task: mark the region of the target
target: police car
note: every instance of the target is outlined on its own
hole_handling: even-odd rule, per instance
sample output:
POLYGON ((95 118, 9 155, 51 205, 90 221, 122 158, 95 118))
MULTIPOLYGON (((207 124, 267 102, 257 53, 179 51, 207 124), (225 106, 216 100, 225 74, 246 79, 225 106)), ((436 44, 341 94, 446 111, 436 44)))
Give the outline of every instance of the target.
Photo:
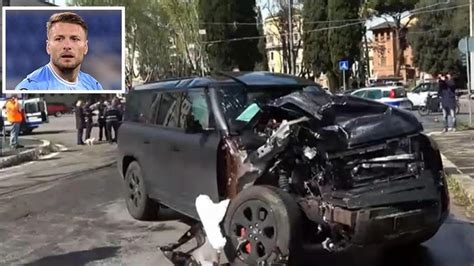
POLYGON ((379 87, 362 88, 351 92, 351 95, 359 97, 373 100, 379 102, 392 106, 397 107, 404 109, 412 109, 413 105, 407 97, 404 87, 400 86, 381 86, 379 87))
MULTIPOLYGON (((30 99, 19 99, 20 104, 21 104, 24 111, 25 116, 20 128, 20 132, 23 134, 30 134, 34 129, 39 127, 42 123, 49 123, 47 110, 46 103, 43 99, 39 98, 34 98, 30 99)), ((2 107, 4 107, 8 99, 6 98, 0 98, 0 107, 4 122, 6 132, 10 131, 11 123, 8 122, 6 118, 6 110, 2 107)))

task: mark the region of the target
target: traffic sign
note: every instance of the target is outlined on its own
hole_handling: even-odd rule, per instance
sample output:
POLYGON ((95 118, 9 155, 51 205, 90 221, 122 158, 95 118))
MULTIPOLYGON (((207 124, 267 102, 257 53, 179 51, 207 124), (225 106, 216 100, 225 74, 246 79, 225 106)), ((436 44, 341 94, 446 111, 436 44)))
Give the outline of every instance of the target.
POLYGON ((458 44, 458 48, 461 52, 466 53, 470 52, 474 52, 474 37, 465 37, 459 41, 458 44))
POLYGON ((345 71, 349 70, 349 61, 345 60, 341 60, 343 61, 339 61, 339 68, 341 71, 345 71))

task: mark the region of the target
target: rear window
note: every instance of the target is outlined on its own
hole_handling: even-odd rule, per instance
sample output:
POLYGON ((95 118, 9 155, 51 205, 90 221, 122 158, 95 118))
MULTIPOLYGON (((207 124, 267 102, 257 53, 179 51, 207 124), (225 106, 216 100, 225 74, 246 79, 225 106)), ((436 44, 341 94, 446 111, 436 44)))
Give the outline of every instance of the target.
POLYGON ((395 93, 395 98, 402 98, 406 97, 406 93, 404 88, 394 88, 396 89, 388 90, 383 91, 383 97, 385 98, 389 98, 390 96, 390 91, 394 91, 395 93))

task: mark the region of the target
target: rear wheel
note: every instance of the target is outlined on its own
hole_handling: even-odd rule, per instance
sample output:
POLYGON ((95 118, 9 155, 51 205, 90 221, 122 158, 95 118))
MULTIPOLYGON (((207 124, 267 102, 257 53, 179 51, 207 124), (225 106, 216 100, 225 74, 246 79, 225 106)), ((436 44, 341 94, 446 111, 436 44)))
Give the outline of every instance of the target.
POLYGON ((55 117, 59 117, 62 116, 62 113, 58 111, 58 113, 57 111, 54 115, 55 117))
POLYGON ((421 116, 425 116, 430 114, 430 109, 426 106, 421 106, 418 108, 418 112, 421 116))
POLYGON ((224 221, 224 229, 229 239, 228 240, 225 250, 230 262, 241 261, 248 265, 259 265, 262 263, 267 263, 271 265, 275 263, 284 263, 289 262, 295 265, 297 256, 298 244, 301 245, 301 215, 299 207, 291 195, 276 188, 264 186, 255 186, 244 190, 238 194, 236 198, 231 202, 224 221))
POLYGON ((158 218, 159 204, 148 197, 146 187, 144 181, 142 170, 138 162, 134 161, 128 166, 125 177, 126 193, 126 202, 127 208, 131 216, 139 220, 152 220, 158 218))

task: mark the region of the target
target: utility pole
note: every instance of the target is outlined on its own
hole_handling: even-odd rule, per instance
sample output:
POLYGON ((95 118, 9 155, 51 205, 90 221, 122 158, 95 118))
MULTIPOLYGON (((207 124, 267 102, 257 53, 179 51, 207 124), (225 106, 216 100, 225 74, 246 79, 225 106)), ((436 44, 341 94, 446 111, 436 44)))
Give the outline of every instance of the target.
POLYGON ((293 0, 289 0, 288 9, 288 23, 289 27, 288 31, 289 51, 289 74, 294 74, 293 57, 293 35, 292 12, 292 8, 293 0))
MULTIPOLYGON (((473 52, 469 52, 469 48, 467 50, 469 54, 466 56, 467 66, 470 76, 470 78, 468 74, 468 88, 469 110, 470 115, 469 118, 469 127, 473 126, 472 125, 472 105, 471 101, 472 101, 471 97, 473 89, 473 85, 472 87, 474 76, 474 66, 473 68, 474 60, 474 54, 473 52)), ((470 23, 470 37, 474 37, 474 32, 473 7, 473 0, 470 0, 470 7, 469 5, 470 10, 469 15, 470 23)), ((469 40, 467 43, 469 44, 469 40)))
MULTIPOLYGON (((470 0, 470 24, 470 37, 474 37, 474 22, 473 15, 474 9, 473 4, 473 0, 470 0)), ((472 66, 472 65, 474 61, 474 53, 470 51, 469 55, 470 57, 471 67, 470 71, 471 75, 471 83, 474 76, 474 69, 472 66)), ((472 84, 469 84, 469 90, 471 91, 473 88, 472 84)))

